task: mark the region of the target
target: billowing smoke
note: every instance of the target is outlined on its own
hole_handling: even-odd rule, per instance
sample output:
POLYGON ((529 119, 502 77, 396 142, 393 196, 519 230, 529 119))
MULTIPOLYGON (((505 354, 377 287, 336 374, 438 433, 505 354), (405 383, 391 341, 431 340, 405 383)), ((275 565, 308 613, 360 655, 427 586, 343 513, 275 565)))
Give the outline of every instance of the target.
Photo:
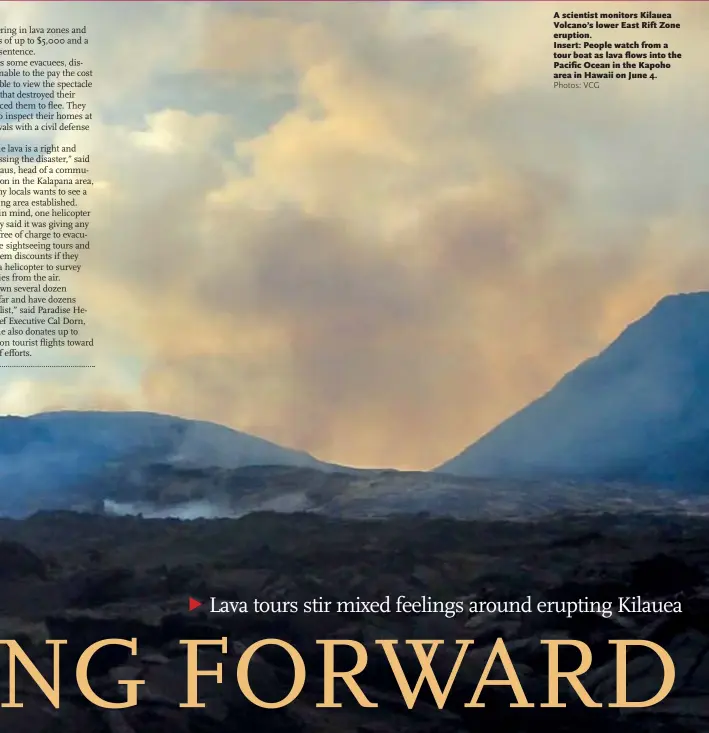
POLYGON ((551 386, 578 362, 595 353, 668 292, 709 288, 708 156, 705 36, 709 5, 689 2, 665 4, 683 26, 672 38, 683 55, 680 67, 650 84, 603 85, 598 91, 573 94, 553 89, 549 76, 549 21, 558 3, 387 4, 259 3, 134 6, 146 48, 156 49, 136 67, 131 31, 89 6, 65 11, 91 17, 99 67, 112 97, 100 101, 93 132, 81 139, 92 154, 96 186, 92 196, 93 255, 83 288, 95 320, 97 369, 81 375, 44 375, 5 384, 0 399, 22 410, 118 405, 214 420, 337 463, 426 469, 440 463, 551 386))
POLYGON ((169 518, 183 520, 227 518, 237 518, 244 515, 225 506, 221 507, 209 501, 191 501, 166 507, 159 507, 153 504, 145 503, 119 503, 106 499, 103 503, 103 508, 106 514, 117 516, 141 516, 147 519, 165 519, 169 518))

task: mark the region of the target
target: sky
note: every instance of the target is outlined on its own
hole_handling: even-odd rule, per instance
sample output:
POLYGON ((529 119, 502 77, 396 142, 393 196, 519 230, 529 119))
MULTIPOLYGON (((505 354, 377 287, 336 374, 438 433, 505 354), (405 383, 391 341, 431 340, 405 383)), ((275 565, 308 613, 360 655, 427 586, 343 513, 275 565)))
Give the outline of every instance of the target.
POLYGON ((428 469, 446 460, 545 391, 579 362, 595 354, 668 293, 709 289, 709 136, 708 2, 651 3, 655 12, 671 12, 682 28, 637 37, 670 42, 683 56, 655 81, 603 82, 598 90, 558 90, 551 85, 552 17, 556 10, 638 11, 638 3, 466 2, 457 3, 141 2, 63 3, 1 2, 0 25, 86 26, 89 43, 79 53, 95 72, 90 133, 58 133, 55 144, 77 144, 92 156, 91 249, 77 285, 90 314, 94 369, 1 369, 0 412, 23 415, 50 409, 140 409, 214 421, 344 465, 428 469))

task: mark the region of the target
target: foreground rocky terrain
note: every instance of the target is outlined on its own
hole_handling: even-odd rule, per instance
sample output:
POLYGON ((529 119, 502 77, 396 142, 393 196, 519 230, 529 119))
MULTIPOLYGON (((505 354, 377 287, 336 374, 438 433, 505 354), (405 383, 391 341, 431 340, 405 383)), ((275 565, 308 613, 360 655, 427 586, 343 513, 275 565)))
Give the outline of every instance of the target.
POLYGON ((122 465, 106 469, 100 477, 61 495, 61 507, 119 514, 141 514, 146 517, 204 518, 217 517, 238 517, 255 511, 310 512, 338 518, 366 518, 425 512, 432 515, 482 519, 528 519, 560 512, 631 512, 684 513, 709 515, 709 493, 614 482, 554 481, 468 478, 434 473, 385 470, 323 470, 289 466, 249 466, 232 469, 218 468, 183 468, 162 464, 151 464, 139 468, 122 465))
MULTIPOLYGON (((352 521, 307 514, 256 513, 239 519, 184 521, 100 516, 66 512, 39 514, 25 520, 0 519, 0 637, 17 639, 47 676, 51 673, 45 638, 69 640, 62 652, 62 706, 57 712, 23 671, 18 677, 19 709, 0 708, 0 731, 112 733, 218 733, 230 731, 437 732, 497 730, 513 733, 540 731, 704 732, 709 726, 709 519, 686 516, 557 514, 529 522, 469 521, 418 516, 352 521), (547 658, 539 638, 568 638, 586 641, 593 653, 593 667, 582 679, 593 699, 606 704, 614 699, 615 669, 610 639, 652 639, 672 654, 678 676, 668 699, 649 709, 591 709, 581 706, 566 684, 560 686, 567 709, 513 709, 510 689, 489 686, 480 698, 486 708, 466 709, 496 637, 504 638, 528 699, 538 704, 547 700, 547 658), (416 614, 330 613, 209 613, 209 604, 189 613, 188 596, 238 601, 379 600, 401 596, 447 601, 510 601, 532 596, 534 601, 609 600, 616 604, 613 614, 499 613, 416 614), (247 701, 236 685, 236 663, 246 645, 269 636, 287 640, 301 651, 308 673, 305 689, 294 703, 282 709, 260 709, 247 701), (393 676, 375 640, 444 639, 452 643, 437 650, 434 666, 445 680, 457 654, 454 639, 475 639, 442 712, 425 691, 412 711, 406 708, 393 676), (342 709, 316 709, 322 697, 322 651, 313 641, 325 638, 357 639, 369 650, 369 663, 357 680, 378 709, 359 708, 344 686, 337 691, 342 709), (116 648, 97 654, 89 671, 93 686, 105 699, 125 699, 117 680, 145 679, 136 708, 109 711, 90 706, 73 683, 76 658, 91 642, 111 637, 139 639, 138 657, 116 648), (230 640, 226 656, 207 648, 199 660, 203 669, 224 662, 223 684, 204 676, 199 686, 203 709, 184 709, 186 672, 183 639, 224 637, 230 640), (617 598, 639 595, 648 600, 673 599, 682 603, 682 613, 617 613, 617 598)), ((292 665, 287 655, 276 649, 257 654, 250 668, 253 691, 266 701, 284 698, 292 683, 292 665)), ((631 649, 628 670, 630 700, 648 699, 659 687, 658 665, 652 656, 631 649)), ((412 651, 399 647, 403 666, 413 684, 418 666, 412 651)), ((7 652, 0 651, 0 699, 8 700, 7 652)), ((561 657, 565 669, 575 669, 579 657, 561 657)), ((354 661, 343 655, 342 670, 354 661)))

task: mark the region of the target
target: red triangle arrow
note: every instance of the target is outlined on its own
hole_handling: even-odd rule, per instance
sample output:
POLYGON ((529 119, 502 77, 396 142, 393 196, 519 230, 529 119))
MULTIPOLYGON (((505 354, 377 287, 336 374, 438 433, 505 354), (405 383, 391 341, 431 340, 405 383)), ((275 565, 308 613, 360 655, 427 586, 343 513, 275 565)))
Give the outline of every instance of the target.
POLYGON ((189 610, 192 611, 202 606, 203 604, 202 602, 190 597, 189 600, 189 610))

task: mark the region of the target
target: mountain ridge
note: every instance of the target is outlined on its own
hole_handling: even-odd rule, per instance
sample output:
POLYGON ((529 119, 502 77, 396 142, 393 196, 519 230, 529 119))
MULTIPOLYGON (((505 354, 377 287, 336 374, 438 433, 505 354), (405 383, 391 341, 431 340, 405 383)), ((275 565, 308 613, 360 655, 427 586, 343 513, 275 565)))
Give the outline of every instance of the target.
POLYGON ((63 410, 39 413, 25 417, 0 416, 0 490, 2 494, 2 511, 27 511, 30 507, 55 505, 61 495, 103 476, 107 469, 116 464, 128 469, 160 463, 179 468, 217 468, 234 469, 250 465, 279 465, 316 468, 323 471, 331 470, 330 465, 304 452, 285 448, 269 441, 208 421, 194 420, 153 412, 131 412, 63 410))
POLYGON ((552 389, 530 403, 450 460, 435 468, 435 472, 474 477, 574 478, 692 484, 708 481, 709 473, 709 411, 709 291, 665 296, 644 316, 628 325, 615 341, 562 377, 552 389))
POLYGON ((536 492, 549 493, 555 507, 566 501, 560 495, 568 492, 570 505, 607 504, 614 491, 602 484, 618 482, 639 487, 659 485, 707 493, 709 474, 709 292, 663 297, 647 315, 628 325, 615 341, 563 377, 555 386, 433 472, 404 472, 393 469, 359 469, 327 463, 313 456, 213 422, 145 411, 54 410, 25 417, 9 415, 0 418, 0 514, 25 515, 37 510, 85 506, 139 506, 160 514, 176 503, 210 502, 228 514, 267 508, 357 514, 431 510, 437 502, 451 512, 471 515, 485 504, 495 514, 508 499, 514 506, 513 513, 525 512, 539 502, 536 492))

